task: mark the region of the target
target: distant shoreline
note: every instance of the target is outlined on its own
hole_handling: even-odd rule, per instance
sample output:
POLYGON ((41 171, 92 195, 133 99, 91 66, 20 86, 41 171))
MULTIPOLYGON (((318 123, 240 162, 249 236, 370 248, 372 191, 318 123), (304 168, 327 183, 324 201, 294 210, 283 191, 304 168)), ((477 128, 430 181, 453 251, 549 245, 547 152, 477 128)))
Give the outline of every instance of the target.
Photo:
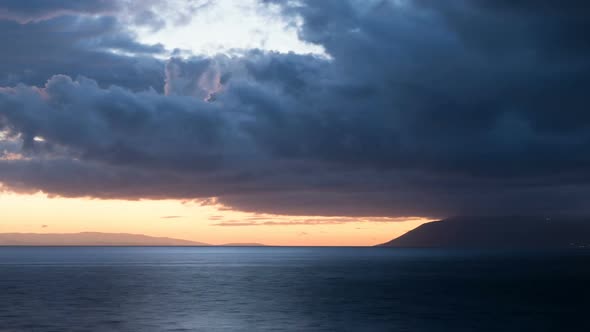
POLYGON ((156 237, 139 234, 117 233, 85 232, 78 233, 0 233, 0 247, 103 247, 216 247, 220 246, 235 247, 261 247, 266 245, 258 243, 231 243, 218 245, 181 239, 170 238, 166 237, 156 237))
POLYGON ((584 249, 590 248, 590 218, 584 217, 570 217, 552 218, 536 216, 501 216, 497 217, 455 217, 423 224, 399 237, 388 242, 378 245, 382 247, 405 248, 460 249, 490 249, 509 250, 584 249))

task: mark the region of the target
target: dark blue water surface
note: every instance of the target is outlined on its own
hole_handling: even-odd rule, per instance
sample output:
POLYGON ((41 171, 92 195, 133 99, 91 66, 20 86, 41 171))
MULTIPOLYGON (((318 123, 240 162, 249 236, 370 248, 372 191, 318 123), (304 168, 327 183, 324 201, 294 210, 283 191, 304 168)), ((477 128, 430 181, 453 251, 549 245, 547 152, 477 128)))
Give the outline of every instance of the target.
POLYGON ((0 248, 0 331, 311 331, 590 331, 590 253, 583 251, 543 253, 473 252, 376 248, 37 248, 0 248))

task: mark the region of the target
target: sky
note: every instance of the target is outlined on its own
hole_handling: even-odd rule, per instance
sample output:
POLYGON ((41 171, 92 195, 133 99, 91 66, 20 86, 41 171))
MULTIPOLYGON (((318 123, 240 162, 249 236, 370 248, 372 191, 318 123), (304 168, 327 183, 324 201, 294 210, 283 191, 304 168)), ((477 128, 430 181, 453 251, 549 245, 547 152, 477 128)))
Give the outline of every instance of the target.
POLYGON ((424 222, 456 215, 542 215, 587 214, 590 207, 590 119, 587 100, 590 84, 589 6, 583 1, 525 0, 521 1, 349 0, 181 0, 167 1, 145 0, 4 0, 0 6, 0 232, 51 232, 112 231, 167 236, 212 243, 253 242, 287 245, 369 245, 384 242, 424 222))

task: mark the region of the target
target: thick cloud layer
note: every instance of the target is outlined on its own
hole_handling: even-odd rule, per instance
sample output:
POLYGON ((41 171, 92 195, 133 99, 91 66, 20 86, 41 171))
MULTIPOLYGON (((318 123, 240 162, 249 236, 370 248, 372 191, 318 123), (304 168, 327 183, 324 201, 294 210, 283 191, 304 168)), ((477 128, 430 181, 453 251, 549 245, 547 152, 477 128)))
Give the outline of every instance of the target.
POLYGON ((303 18, 300 38, 323 46, 331 59, 300 55, 245 51, 239 56, 189 59, 173 58, 164 64, 152 57, 163 50, 135 42, 112 15, 96 18, 65 16, 26 23, 0 20, 0 39, 46 33, 36 53, 32 44, 17 45, 1 57, 0 73, 5 87, 0 89, 0 131, 5 131, 5 156, 0 155, 0 183, 19 191, 43 190, 56 195, 137 198, 218 198, 221 203, 240 210, 292 214, 441 217, 458 214, 574 214, 590 212, 586 199, 590 195, 590 118, 586 110, 590 73, 590 47, 583 35, 590 24, 590 9, 578 0, 560 4, 548 1, 390 1, 337 0, 288 2, 268 0, 283 7, 285 16, 303 18), (71 35, 78 36, 79 43, 69 43, 71 35), (25 76, 30 65, 35 75, 25 76))

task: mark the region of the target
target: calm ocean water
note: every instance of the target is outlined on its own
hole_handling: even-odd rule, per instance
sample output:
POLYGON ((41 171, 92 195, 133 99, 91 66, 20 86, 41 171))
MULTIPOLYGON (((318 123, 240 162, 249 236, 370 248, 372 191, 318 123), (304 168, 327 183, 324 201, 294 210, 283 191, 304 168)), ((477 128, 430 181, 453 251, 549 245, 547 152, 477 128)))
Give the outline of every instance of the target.
POLYGON ((590 253, 585 251, 542 253, 497 253, 377 248, 95 248, 0 248, 0 331, 336 331, 590 331, 590 253))

